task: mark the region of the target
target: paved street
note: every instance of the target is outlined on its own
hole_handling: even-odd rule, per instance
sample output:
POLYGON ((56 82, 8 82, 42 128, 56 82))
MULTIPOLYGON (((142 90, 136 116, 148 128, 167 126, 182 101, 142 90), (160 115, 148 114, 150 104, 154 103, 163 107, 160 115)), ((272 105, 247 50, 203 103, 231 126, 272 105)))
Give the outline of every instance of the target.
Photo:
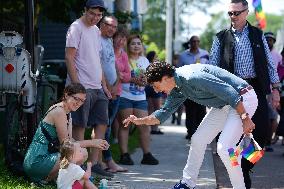
MULTIPOLYGON (((186 134, 186 128, 183 126, 170 126, 169 121, 160 128, 166 133, 163 135, 151 135, 152 139, 151 143, 151 147, 153 155, 159 159, 160 164, 155 166, 143 165, 139 164, 142 158, 142 153, 141 149, 137 149, 135 153, 131 156, 135 164, 134 166, 126 166, 129 170, 129 172, 116 174, 116 177, 109 183, 117 186, 112 188, 119 188, 136 189, 166 189, 170 188, 177 182, 181 179, 183 167, 185 166, 189 148, 188 142, 184 138, 186 134), (117 183, 119 180, 120 184, 117 183)), ((208 147, 205 155, 205 159, 200 171, 198 182, 198 189, 211 189, 216 188, 216 182, 211 148, 208 147)))
MULTIPOLYGON (((274 145, 273 144, 274 152, 266 152, 264 156, 258 163, 253 170, 252 177, 252 188, 255 189, 284 189, 284 156, 281 155, 284 153, 284 146, 282 146, 280 141, 278 141, 278 143, 274 145)), ((215 169, 218 184, 220 189, 223 189, 232 188, 232 187, 229 180, 228 175, 221 161, 217 155, 214 155, 215 169)))
MULTIPOLYGON (((130 172, 124 173, 118 173, 112 181, 110 181, 111 189, 170 189, 174 184, 180 180, 185 163, 188 155, 189 145, 184 138, 186 131, 185 126, 175 126, 167 122, 160 128, 166 133, 163 135, 152 135, 151 147, 153 155, 159 159, 160 163, 159 165, 153 166, 141 165, 142 154, 141 149, 138 149, 131 155, 136 165, 132 166, 127 166, 130 172)), ((254 173, 252 175, 253 184, 252 185, 253 189, 284 189, 284 158, 282 155, 284 152, 284 146, 282 146, 280 140, 278 143, 273 146, 275 151, 273 152, 267 152, 254 169, 254 173)), ((200 171, 197 189, 217 189, 217 185, 219 189, 227 189, 232 188, 226 170, 219 157, 215 152, 215 147, 213 142, 212 144, 208 146, 203 164, 200 171)))

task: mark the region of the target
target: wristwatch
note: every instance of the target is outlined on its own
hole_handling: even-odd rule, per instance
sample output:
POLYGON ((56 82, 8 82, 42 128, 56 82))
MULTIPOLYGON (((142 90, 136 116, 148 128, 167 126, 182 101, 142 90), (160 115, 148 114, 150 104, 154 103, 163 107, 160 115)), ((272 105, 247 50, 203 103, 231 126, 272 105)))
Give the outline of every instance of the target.
POLYGON ((241 120, 245 120, 249 115, 248 113, 242 113, 240 116, 241 120))

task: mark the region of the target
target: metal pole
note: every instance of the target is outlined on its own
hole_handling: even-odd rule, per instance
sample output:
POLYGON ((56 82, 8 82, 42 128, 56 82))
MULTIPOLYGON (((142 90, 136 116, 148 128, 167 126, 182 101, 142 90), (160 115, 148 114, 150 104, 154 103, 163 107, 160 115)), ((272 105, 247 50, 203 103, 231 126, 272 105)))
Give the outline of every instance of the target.
POLYGON ((173 0, 167 0, 166 9, 166 40, 165 38, 166 46, 166 62, 167 62, 171 64, 172 62, 172 43, 173 35, 172 37, 173 31, 173 0))
POLYGON ((34 69, 34 37, 35 33, 34 32, 34 1, 32 0, 25 0, 25 30, 24 37, 25 49, 30 53, 32 62, 31 63, 31 69, 34 73, 35 70, 34 69))
MULTIPOLYGON (((31 57, 31 69, 33 72, 34 73, 35 72, 34 67, 35 69, 34 61, 34 44, 35 46, 34 39, 34 34, 35 36, 34 29, 34 1, 32 0, 25 0, 25 30, 24 37, 25 49, 30 53, 31 57)), ((27 140, 28 146, 30 144, 33 138, 36 121, 36 111, 35 114, 33 114, 27 113, 27 123, 25 124, 28 124, 27 129, 28 129, 27 136, 27 140)))

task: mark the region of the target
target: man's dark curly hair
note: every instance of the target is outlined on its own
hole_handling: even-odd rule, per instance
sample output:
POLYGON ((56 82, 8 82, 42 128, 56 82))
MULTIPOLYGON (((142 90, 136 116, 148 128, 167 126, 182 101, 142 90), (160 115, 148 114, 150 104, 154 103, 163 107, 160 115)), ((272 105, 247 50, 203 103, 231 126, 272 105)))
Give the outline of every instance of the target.
POLYGON ((155 61, 147 67, 145 75, 147 80, 148 85, 149 84, 153 84, 151 83, 156 82, 161 81, 163 76, 173 77, 175 72, 175 67, 171 65, 166 63, 166 62, 155 60, 157 61, 155 61))

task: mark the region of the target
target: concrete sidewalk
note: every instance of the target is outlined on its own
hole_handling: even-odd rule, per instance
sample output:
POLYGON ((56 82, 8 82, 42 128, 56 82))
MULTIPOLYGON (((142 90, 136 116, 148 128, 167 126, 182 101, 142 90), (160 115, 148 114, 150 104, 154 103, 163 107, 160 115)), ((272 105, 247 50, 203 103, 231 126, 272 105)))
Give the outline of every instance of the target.
MULTIPOLYGON (((165 134, 163 135, 151 135, 151 148, 152 154, 160 161, 159 165, 152 166, 148 165, 141 165, 140 162, 142 158, 142 152, 139 147, 131 156, 135 164, 132 166, 126 166, 129 170, 127 173, 118 173, 112 181, 110 181, 111 188, 136 189, 168 189, 174 186, 175 183, 181 179, 183 169, 186 163, 189 147, 188 141, 184 138, 186 134, 186 128, 183 126, 177 126, 171 125, 168 121, 167 123, 160 127, 165 134)), ((212 151, 208 145, 205 155, 204 161, 199 174, 197 189, 216 189, 216 180, 213 162, 212 151)))

